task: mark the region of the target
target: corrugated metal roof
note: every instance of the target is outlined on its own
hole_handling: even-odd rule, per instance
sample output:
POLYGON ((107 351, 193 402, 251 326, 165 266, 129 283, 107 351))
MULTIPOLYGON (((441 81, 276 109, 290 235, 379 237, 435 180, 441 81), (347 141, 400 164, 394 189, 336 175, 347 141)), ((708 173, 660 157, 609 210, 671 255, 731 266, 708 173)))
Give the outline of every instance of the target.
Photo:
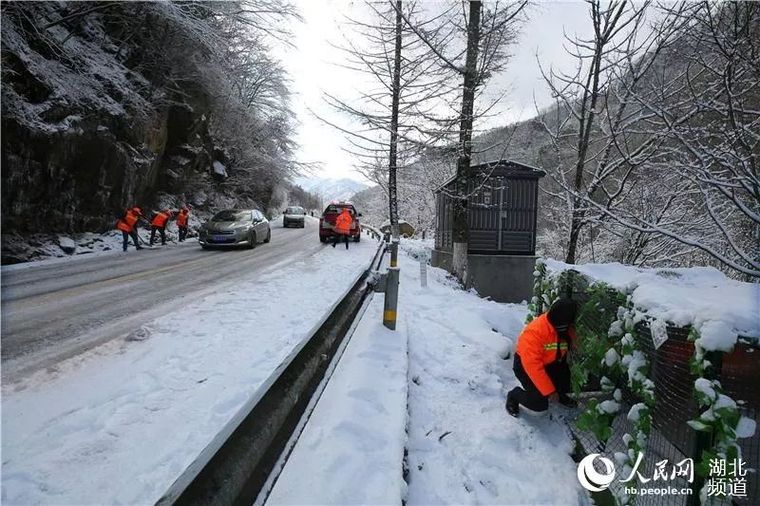
MULTIPOLYGON (((547 174, 542 170, 537 168, 523 163, 512 160, 496 160, 471 166, 471 169, 475 172, 479 172, 487 168, 496 168, 493 166, 506 166, 510 165, 515 166, 520 170, 535 172, 537 178, 543 177, 547 174)), ((455 182, 457 178, 455 174, 434 190, 434 193, 438 193, 444 188, 455 182)))

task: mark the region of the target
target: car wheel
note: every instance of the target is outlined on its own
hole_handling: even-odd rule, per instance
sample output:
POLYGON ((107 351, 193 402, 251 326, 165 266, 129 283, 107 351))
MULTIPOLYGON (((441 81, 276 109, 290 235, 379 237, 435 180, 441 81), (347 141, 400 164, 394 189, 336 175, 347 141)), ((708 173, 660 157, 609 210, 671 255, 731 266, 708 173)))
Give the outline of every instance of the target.
POLYGON ((252 249, 255 247, 256 243, 256 236, 255 232, 251 232, 249 239, 248 249, 252 249))
POLYGON ((270 228, 267 232, 267 235, 265 241, 264 239, 264 243, 269 243, 271 239, 271 230, 270 228))
POLYGON ((207 250, 210 249, 208 245, 202 244, 201 243, 201 247, 203 250, 207 250))

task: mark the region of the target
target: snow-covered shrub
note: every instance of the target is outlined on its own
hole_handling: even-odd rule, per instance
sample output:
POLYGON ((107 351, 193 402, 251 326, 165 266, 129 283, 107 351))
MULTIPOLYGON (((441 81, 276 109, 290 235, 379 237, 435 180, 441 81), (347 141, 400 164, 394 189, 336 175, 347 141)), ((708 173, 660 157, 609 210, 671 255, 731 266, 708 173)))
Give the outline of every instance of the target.
MULTIPOLYGON (((663 276, 661 271, 650 276, 648 271, 618 265, 570 266, 552 261, 538 261, 535 273, 534 296, 529 307, 531 318, 545 310, 559 295, 571 292, 587 300, 580 306, 576 326, 579 348, 573 358, 571 368, 574 391, 578 391, 592 374, 599 377, 604 399, 590 399, 577 421, 578 427, 591 432, 602 442, 612 436, 612 421, 619 412, 622 397, 620 388, 625 387, 636 400, 626 415, 634 430, 622 437, 627 452, 618 452, 615 456, 625 475, 629 474, 639 453, 645 451, 652 426, 652 413, 656 406, 654 383, 649 377, 649 364, 637 334, 642 324, 647 324, 652 332, 666 334, 668 326, 691 326, 690 337, 695 349, 690 365, 695 376, 694 395, 703 411, 697 419, 688 422, 692 429, 710 433, 715 444, 700 456, 698 470, 706 477, 710 458, 719 457, 731 459, 739 456, 738 438, 751 436, 755 430, 754 421, 740 415, 736 402, 724 393, 719 382, 709 379, 712 365, 709 357, 714 353, 730 352, 737 340, 737 327, 754 336, 760 335, 760 328, 753 327, 751 303, 744 305, 734 295, 739 293, 760 295, 757 286, 717 277, 703 269, 678 269, 663 276), (707 305, 702 309, 700 300, 713 298, 734 302, 731 307, 707 305), (586 278, 588 285, 584 292, 579 290, 575 275, 586 278), (565 273, 573 268, 572 276, 565 273)), ((619 495, 618 501, 624 505, 631 496, 619 495)))

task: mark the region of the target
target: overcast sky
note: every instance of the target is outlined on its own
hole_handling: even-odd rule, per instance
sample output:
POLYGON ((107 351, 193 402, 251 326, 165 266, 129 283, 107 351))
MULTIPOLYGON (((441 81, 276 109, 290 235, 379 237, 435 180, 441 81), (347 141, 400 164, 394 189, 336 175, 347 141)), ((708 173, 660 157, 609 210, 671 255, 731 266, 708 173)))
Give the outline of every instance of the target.
MULTIPOLYGON (((363 2, 346 0, 298 0, 304 23, 293 23, 293 48, 284 49, 284 61, 293 81, 293 107, 300 123, 297 140, 301 147, 297 155, 300 161, 321 162, 322 168, 313 175, 321 177, 363 179, 354 170, 352 157, 341 149, 345 144, 344 135, 321 121, 314 114, 346 126, 349 120, 333 112, 325 105, 322 96, 323 91, 340 96, 351 96, 362 78, 336 65, 344 56, 330 44, 340 44, 343 38, 345 16, 360 17, 366 12, 363 2)), ((549 95, 541 76, 536 56, 540 57, 543 65, 569 70, 568 65, 572 65, 563 49, 563 30, 569 34, 588 34, 588 5, 580 1, 542 1, 533 6, 529 12, 529 19, 523 26, 518 44, 512 47, 513 56, 504 73, 493 78, 492 88, 507 91, 498 116, 489 120, 489 126, 500 126, 535 115, 534 95, 540 107, 549 104, 549 95)))

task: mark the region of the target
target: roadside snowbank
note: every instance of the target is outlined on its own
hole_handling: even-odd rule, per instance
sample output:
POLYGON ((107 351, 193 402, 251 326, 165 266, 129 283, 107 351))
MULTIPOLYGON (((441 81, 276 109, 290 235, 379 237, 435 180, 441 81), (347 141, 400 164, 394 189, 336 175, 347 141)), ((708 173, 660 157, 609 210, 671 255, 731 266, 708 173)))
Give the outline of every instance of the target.
POLYGON ((556 272, 573 269, 592 279, 604 282, 615 288, 631 295, 633 304, 653 317, 680 326, 694 325, 716 349, 725 348, 726 335, 733 336, 735 342, 736 334, 760 339, 760 284, 741 282, 728 278, 718 270, 710 267, 655 269, 638 268, 617 263, 572 265, 546 258, 547 272, 556 272))
POLYGON ((314 504, 329 505, 372 504, 397 504, 405 489, 402 466, 405 440, 407 382, 406 337, 403 332, 392 332, 384 327, 378 315, 382 314, 383 298, 376 295, 369 305, 364 317, 357 326, 346 349, 266 502, 271 505, 291 505, 314 504))
MULTIPOLYGON (((32 234, 24 236, 13 234, 2 234, 2 260, 4 269, 12 265, 15 269, 23 265, 36 264, 40 262, 64 261, 87 256, 118 253, 122 252, 122 233, 116 229, 101 233, 88 232, 73 234, 32 234)), ((202 212, 194 212, 190 215, 188 240, 197 237, 196 229, 212 215, 202 212)), ((166 238, 169 243, 177 243, 178 235, 177 224, 171 221, 166 230, 166 238)), ((142 244, 147 246, 150 236, 150 228, 141 222, 138 232, 142 244)), ((129 243, 129 250, 134 251, 134 244, 130 238, 129 243)))
POLYGON ((107 346, 78 359, 75 364, 66 364, 50 378, 22 385, 3 386, 2 426, 3 430, 2 503, 10 504, 153 504, 211 440, 258 392, 278 365, 309 336, 313 328, 369 264, 378 244, 371 240, 352 245, 349 251, 326 247, 306 260, 242 280, 236 286, 146 323, 116 349, 107 346))

